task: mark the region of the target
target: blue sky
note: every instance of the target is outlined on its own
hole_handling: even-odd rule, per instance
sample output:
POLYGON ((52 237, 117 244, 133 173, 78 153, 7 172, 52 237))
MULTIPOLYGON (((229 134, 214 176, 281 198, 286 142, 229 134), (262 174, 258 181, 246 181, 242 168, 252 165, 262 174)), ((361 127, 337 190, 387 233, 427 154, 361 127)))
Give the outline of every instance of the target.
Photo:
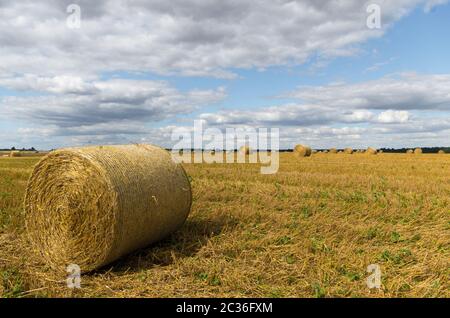
POLYGON ((384 147, 449 146, 450 120, 450 42, 447 37, 450 26, 450 5, 445 1, 422 1, 418 0, 380 1, 382 28, 370 31, 365 24, 367 13, 360 1, 344 1, 318 5, 312 1, 207 1, 203 4, 178 1, 169 4, 156 0, 144 5, 117 1, 93 3, 79 0, 81 28, 69 28, 66 21, 65 3, 50 1, 40 3, 4 4, 0 7, 0 57, 4 62, 0 69, 0 148, 35 146, 42 149, 89 144, 141 141, 171 147, 170 134, 176 126, 190 130, 194 120, 203 120, 209 127, 280 127, 282 147, 288 148, 298 143, 306 143, 316 148, 333 147, 384 147))

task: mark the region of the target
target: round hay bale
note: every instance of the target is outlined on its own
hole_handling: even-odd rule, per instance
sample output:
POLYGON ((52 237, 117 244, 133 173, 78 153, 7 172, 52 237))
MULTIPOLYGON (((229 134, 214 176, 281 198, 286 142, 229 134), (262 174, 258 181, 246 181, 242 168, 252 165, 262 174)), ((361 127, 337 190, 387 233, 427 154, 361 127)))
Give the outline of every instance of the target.
POLYGON ((307 157, 311 156, 312 152, 311 148, 308 146, 300 145, 296 145, 294 148, 294 152, 297 156, 302 157, 307 157))
POLYGON ((21 157, 21 155, 20 151, 11 151, 9 155, 11 157, 21 157))
POLYGON ((377 150, 373 148, 369 147, 366 151, 365 153, 371 155, 375 155, 377 154, 377 150))
POLYGON ((422 149, 421 148, 417 148, 414 150, 414 154, 418 155, 423 153, 422 149))
POLYGON ((338 152, 336 148, 331 148, 329 151, 329 153, 333 154, 337 154, 338 152))
POLYGON ((414 150, 410 149, 409 148, 406 152, 406 154, 414 154, 414 150))
POLYGON ((101 267, 135 250, 146 246, 167 236, 179 228, 185 221, 190 211, 192 199, 190 184, 184 169, 173 161, 169 152, 158 147, 147 145, 122 145, 63 149, 52 152, 42 159, 35 167, 26 189, 25 206, 25 221, 27 233, 33 247, 46 263, 55 269, 64 270, 68 264, 76 264, 85 272, 101 267))
POLYGON ((344 153, 347 154, 353 154, 353 149, 351 148, 345 148, 344 153))
POLYGON ((240 147, 240 153, 247 155, 249 155, 251 151, 250 147, 248 146, 244 146, 240 147))
POLYGON ((440 150, 439 149, 438 154, 446 154, 444 150, 440 150))

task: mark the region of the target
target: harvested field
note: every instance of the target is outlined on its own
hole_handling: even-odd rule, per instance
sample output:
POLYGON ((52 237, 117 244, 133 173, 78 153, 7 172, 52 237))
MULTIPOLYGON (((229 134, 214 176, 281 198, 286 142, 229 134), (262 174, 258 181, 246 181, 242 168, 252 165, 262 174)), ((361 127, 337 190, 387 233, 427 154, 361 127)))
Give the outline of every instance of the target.
POLYGON ((184 226, 165 240, 135 252, 99 270, 82 276, 80 290, 66 288, 66 277, 52 278, 51 270, 30 255, 29 245, 24 239, 23 199, 27 181, 38 158, 0 158, 0 291, 4 297, 40 297, 44 296, 67 297, 234 297, 450 297, 450 214, 450 156, 425 154, 418 156, 386 153, 382 156, 347 156, 345 161, 339 157, 322 154, 309 158, 300 158, 291 153, 280 153, 280 171, 273 175, 261 175, 259 164, 184 164, 194 193, 192 211, 184 226), (382 276, 382 290, 369 290, 366 284, 367 268, 371 263, 380 265, 382 276))

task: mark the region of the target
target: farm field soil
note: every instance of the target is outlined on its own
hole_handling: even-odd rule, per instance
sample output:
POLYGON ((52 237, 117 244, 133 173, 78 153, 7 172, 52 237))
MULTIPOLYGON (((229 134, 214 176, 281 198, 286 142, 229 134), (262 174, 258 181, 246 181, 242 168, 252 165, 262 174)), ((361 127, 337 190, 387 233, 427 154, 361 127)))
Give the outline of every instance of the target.
POLYGON ((81 289, 66 288, 66 277, 55 277, 30 251, 24 235, 23 199, 27 181, 38 158, 0 158, 0 296, 7 297, 450 297, 450 155, 424 155, 388 154, 375 155, 317 154, 307 158, 300 158, 290 153, 280 153, 280 170, 275 175, 261 175, 259 164, 184 164, 192 185, 194 200, 190 217, 181 229, 163 241, 125 257, 98 271, 81 275, 81 289), (370 263, 380 265, 382 284, 380 289, 368 289, 366 282, 370 263))

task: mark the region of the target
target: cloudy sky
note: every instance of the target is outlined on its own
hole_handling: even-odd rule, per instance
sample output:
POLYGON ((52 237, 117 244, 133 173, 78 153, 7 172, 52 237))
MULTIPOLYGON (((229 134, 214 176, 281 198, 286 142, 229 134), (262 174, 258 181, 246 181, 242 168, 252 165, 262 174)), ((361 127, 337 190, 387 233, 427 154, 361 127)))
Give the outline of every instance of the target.
POLYGON ((89 144, 148 142, 170 147, 172 130, 179 128, 190 130, 195 120, 201 120, 205 127, 279 128, 282 149, 302 142, 316 148, 331 147, 383 147, 450 146, 450 4, 445 0, 381 0, 364 2, 359 0, 162 0, 62 1, 0 0, 0 148, 33 146, 42 149, 89 144), (380 28, 376 27, 376 8, 380 9, 380 28), (80 8, 80 19, 78 23, 76 8, 80 8))

